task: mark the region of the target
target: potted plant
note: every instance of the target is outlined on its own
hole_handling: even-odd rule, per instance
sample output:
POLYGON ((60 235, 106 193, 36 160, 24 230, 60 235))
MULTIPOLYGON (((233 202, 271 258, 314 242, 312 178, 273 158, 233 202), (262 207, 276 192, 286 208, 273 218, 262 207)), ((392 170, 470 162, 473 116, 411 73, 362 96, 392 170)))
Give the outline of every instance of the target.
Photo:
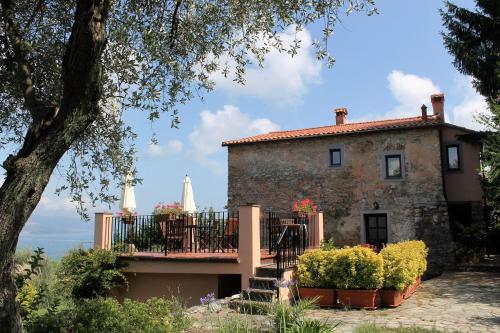
POLYGON ((167 224, 172 223, 183 213, 182 208, 179 202, 175 202, 171 204, 158 203, 154 208, 153 214, 155 222, 158 223, 164 236, 167 232, 167 224))
POLYGON ((117 216, 121 217, 121 219, 122 223, 127 224, 134 224, 136 219, 137 214, 136 212, 128 213, 127 213, 120 211, 118 213, 117 211, 117 216))
POLYGON ((339 305, 355 308, 373 309, 377 308, 377 291, 383 284, 383 260, 381 256, 368 248, 359 246, 350 248, 344 248, 336 251, 334 262, 331 267, 331 274, 334 284, 338 289, 336 290, 339 305))
POLYGON ((403 250, 399 243, 387 245, 380 253, 384 262, 384 282, 383 289, 379 290, 380 297, 382 306, 391 307, 396 307, 402 304, 405 295, 408 291, 408 287, 414 282, 415 274, 411 269, 410 260, 407 253, 403 250))
POLYGON ((317 299, 319 307, 334 307, 335 294, 333 289, 325 275, 325 266, 328 260, 327 257, 331 256, 330 251, 326 251, 317 249, 309 251, 299 257, 298 261, 296 274, 299 293, 302 299, 317 299))
POLYGON ((300 217, 306 217, 310 214, 316 212, 317 208, 317 207, 313 202, 311 199, 303 199, 294 202, 292 209, 293 212, 300 217))

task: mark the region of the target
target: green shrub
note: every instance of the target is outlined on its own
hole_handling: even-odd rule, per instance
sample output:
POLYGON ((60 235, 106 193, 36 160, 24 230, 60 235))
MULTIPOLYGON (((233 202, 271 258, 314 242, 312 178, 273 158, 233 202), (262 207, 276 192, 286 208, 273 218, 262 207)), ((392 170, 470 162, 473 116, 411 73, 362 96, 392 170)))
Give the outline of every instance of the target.
POLYGON ((178 301, 157 298, 153 298, 143 303, 126 299, 122 304, 112 298, 96 298, 81 301, 77 307, 77 312, 75 318, 75 325, 77 333, 93 333, 97 332, 118 333, 134 333, 138 332, 145 333, 167 332, 172 333, 181 332, 189 327, 190 323, 183 308, 178 301))
POLYGON ((297 281, 299 286, 304 287, 308 287, 317 288, 326 287, 326 284, 324 270, 325 260, 327 256, 328 251, 318 250, 309 251, 298 257, 298 261, 296 275, 297 281))
POLYGON ((426 259, 428 251, 423 241, 405 241, 387 245, 380 253, 383 259, 384 265, 384 289, 391 289, 402 290, 415 282, 418 277, 422 276, 427 268, 427 261, 426 259))
POLYGON ((382 287, 383 283, 383 262, 382 257, 370 249, 358 245, 357 247, 347 248, 336 250, 332 260, 331 269, 328 270, 327 274, 330 275, 334 285, 340 289, 376 289, 382 287))
POLYGON ((68 252, 61 260, 58 270, 57 275, 61 285, 68 290, 70 295, 76 300, 92 298, 106 295, 111 288, 126 286, 127 282, 124 275, 120 270, 124 265, 119 263, 116 256, 113 252, 107 250, 97 249, 86 250, 82 249, 76 249, 68 252))

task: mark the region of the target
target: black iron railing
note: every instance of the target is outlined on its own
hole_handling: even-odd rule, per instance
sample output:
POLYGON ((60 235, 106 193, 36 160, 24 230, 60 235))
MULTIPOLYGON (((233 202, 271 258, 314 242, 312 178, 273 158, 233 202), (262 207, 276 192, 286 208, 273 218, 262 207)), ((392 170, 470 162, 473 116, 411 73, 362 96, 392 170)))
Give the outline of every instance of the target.
POLYGON ((275 253, 277 249, 277 242, 283 230, 284 226, 289 225, 304 225, 308 227, 310 223, 308 216, 299 215, 295 213, 268 212, 261 218, 260 225, 260 237, 261 249, 268 250, 269 254, 275 253))
POLYGON ((308 237, 308 233, 306 224, 292 224, 283 226, 283 229, 276 242, 276 255, 275 259, 277 268, 277 274, 276 276, 279 281, 282 277, 283 273, 287 268, 294 267, 297 263, 298 256, 302 255, 307 247, 308 237))
POLYGON ((170 253, 215 253, 238 252, 238 243, 239 221, 238 212, 202 212, 200 213, 185 213, 178 215, 164 215, 114 216, 112 222, 112 249, 118 252, 135 252, 170 253))

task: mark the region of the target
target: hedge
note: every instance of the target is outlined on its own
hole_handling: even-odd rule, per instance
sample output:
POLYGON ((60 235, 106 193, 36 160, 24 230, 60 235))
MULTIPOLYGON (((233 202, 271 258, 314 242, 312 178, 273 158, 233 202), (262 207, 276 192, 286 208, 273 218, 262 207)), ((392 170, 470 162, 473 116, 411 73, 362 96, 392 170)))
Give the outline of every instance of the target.
POLYGON ((402 290, 415 282, 417 278, 423 275, 427 268, 427 259, 428 249, 423 241, 405 241, 393 244, 390 244, 383 248, 380 254, 382 256, 384 264, 384 289, 391 289, 402 290))
POLYGON ((296 275, 299 286, 304 287, 350 289, 373 289, 380 288, 401 290, 414 283, 417 277, 422 276, 428 266, 426 260, 428 249, 423 241, 404 241, 402 242, 388 245, 378 254, 368 248, 359 246, 330 250, 315 250, 309 251, 299 257, 296 275))

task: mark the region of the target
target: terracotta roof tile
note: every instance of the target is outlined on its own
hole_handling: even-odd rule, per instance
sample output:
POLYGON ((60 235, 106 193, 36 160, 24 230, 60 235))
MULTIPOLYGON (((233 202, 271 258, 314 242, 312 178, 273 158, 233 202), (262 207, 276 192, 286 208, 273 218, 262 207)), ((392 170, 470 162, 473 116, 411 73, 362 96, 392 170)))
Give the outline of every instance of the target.
POLYGON ((442 123, 440 119, 430 114, 425 122, 421 117, 404 118, 354 123, 348 123, 340 125, 333 125, 314 128, 273 132, 235 140, 226 141, 221 145, 226 146, 238 144, 251 143, 292 139, 343 134, 384 130, 391 129, 422 127, 434 125, 442 123))

